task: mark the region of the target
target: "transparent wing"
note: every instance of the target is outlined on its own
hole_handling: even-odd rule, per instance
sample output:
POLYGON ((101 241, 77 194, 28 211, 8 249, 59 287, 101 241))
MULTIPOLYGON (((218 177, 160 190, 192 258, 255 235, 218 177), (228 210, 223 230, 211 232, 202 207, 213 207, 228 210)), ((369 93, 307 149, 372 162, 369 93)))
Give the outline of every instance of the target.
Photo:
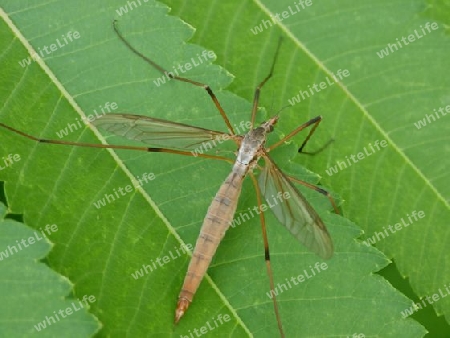
POLYGON ((330 258, 333 253, 333 246, 331 238, 324 224, 316 212, 296 188, 269 157, 266 154, 264 157, 266 164, 258 178, 258 182, 261 192, 264 196, 270 208, 277 218, 289 231, 293 236, 310 250, 325 259, 330 258))
POLYGON ((215 145, 211 142, 219 139, 226 140, 232 137, 225 133, 168 121, 139 115, 121 114, 107 114, 100 117, 91 123, 95 126, 119 136, 122 136, 128 139, 143 142, 143 143, 166 148, 170 148, 186 150, 193 150, 204 145, 205 150, 212 149, 215 145))

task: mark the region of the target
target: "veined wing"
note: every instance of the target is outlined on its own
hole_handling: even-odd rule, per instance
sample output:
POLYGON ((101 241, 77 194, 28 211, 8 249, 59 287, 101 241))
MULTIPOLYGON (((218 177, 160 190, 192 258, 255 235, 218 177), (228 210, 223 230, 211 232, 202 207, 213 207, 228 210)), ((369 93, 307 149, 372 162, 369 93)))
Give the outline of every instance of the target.
POLYGON ((107 114, 96 119, 91 123, 100 128, 116 135, 148 144, 161 147, 185 150, 193 150, 204 143, 205 150, 213 148, 214 144, 210 144, 207 148, 206 143, 216 140, 226 140, 231 138, 230 134, 225 133, 168 121, 144 116, 127 114, 107 114))
POLYGON ((258 179, 258 183, 261 191, 276 217, 289 231, 293 236, 310 250, 325 259, 330 258, 333 253, 333 246, 331 238, 324 224, 317 213, 289 180, 281 171, 268 155, 264 156, 266 164, 261 174, 258 179), (281 192, 283 198, 279 197, 281 192))

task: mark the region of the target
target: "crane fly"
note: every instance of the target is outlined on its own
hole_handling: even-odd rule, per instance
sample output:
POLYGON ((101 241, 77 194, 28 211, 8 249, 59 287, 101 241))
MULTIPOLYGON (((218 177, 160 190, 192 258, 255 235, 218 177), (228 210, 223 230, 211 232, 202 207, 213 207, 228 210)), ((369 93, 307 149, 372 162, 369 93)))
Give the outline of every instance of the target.
MULTIPOLYGON (((236 135, 224 110, 210 87, 202 83, 172 74, 134 48, 122 35, 114 21, 114 31, 120 39, 130 50, 162 73, 166 74, 173 79, 203 88, 209 95, 227 126, 228 133, 206 129, 170 121, 132 114, 110 114, 99 116, 92 124, 113 134, 157 147, 115 145, 82 143, 38 138, 1 123, 0 126, 36 142, 98 148, 125 149, 153 152, 162 152, 227 161, 233 164, 232 170, 220 187, 208 209, 200 231, 176 306, 174 323, 177 323, 186 312, 196 292, 225 233, 230 226, 235 213, 243 182, 246 176, 250 177, 255 188, 264 243, 265 259, 271 290, 275 289, 270 260, 269 245, 267 237, 264 213, 262 207, 262 197, 269 201, 270 197, 281 194, 288 197, 270 208, 278 220, 300 243, 323 259, 329 259, 333 253, 333 246, 331 238, 323 222, 317 213, 293 184, 293 182, 304 185, 326 196, 330 201, 336 213, 339 212, 334 200, 328 192, 314 185, 284 174, 271 158, 268 153, 286 142, 307 127, 312 127, 299 149, 301 153, 322 119, 320 115, 301 125, 270 147, 265 146, 267 135, 272 132, 279 118, 279 113, 268 120, 255 127, 255 120, 261 89, 272 76, 281 44, 280 38, 269 73, 255 89, 251 114, 251 128, 246 135, 236 135), (199 153, 194 155, 192 151, 200 144, 226 138, 234 141, 237 146, 237 156, 235 162, 226 157, 199 153), (252 171, 256 168, 262 171, 257 179, 252 171), (259 166, 258 161, 264 159, 264 167, 259 166)), ((285 337, 275 294, 272 295, 273 305, 280 336, 285 337)))

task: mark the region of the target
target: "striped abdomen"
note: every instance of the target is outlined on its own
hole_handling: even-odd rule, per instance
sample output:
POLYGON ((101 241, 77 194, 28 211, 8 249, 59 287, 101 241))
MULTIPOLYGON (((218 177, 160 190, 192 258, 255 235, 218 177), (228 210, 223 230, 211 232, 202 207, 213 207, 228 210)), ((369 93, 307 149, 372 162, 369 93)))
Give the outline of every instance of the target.
POLYGON ((220 242, 224 236, 226 231, 229 227, 236 211, 237 204, 246 170, 242 166, 238 166, 237 170, 233 170, 219 189, 209 208, 198 237, 178 301, 175 316, 175 324, 183 316, 189 305, 206 272, 220 242))

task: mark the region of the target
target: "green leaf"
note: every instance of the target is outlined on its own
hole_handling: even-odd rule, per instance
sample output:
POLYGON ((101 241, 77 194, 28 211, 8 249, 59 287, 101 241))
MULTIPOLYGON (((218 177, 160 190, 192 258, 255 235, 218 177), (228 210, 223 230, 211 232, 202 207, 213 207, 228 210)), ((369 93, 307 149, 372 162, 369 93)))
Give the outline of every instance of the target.
MULTIPOLYGON (((172 326, 175 304, 190 257, 182 252, 181 246, 194 244, 209 203, 230 169, 228 163, 171 155, 121 151, 116 154, 93 149, 36 143, 1 130, 1 156, 18 154, 21 158, 0 171, 0 179, 4 180, 9 206, 14 213, 23 213, 26 221, 36 229, 50 222, 62 229, 53 238, 55 246, 48 258, 48 265, 74 282, 76 295, 93 294, 97 299, 90 309, 103 324, 102 335, 159 336, 188 336, 208 324, 219 323, 211 335, 271 337, 278 335, 265 268, 263 248, 258 218, 253 218, 228 232, 189 310, 178 326, 172 326), (145 173, 154 173, 155 179, 134 188, 133 177, 142 178, 145 173), (137 279, 131 276, 145 265, 152 267, 152 271, 137 279), (97 209, 94 204, 107 196, 115 201, 97 209), (218 315, 230 315, 230 321, 220 325, 218 315)), ((136 48, 168 69, 200 56, 204 48, 185 43, 194 34, 190 27, 176 18, 168 16, 163 5, 147 1, 120 17, 115 11, 126 2, 110 1, 107 5, 93 0, 83 7, 71 1, 21 8, 13 1, 6 2, 1 31, 2 70, 0 121, 35 136, 58 139, 57 133, 70 124, 75 131, 63 139, 77 142, 100 143, 100 135, 77 121, 108 103, 117 103, 116 112, 142 114, 217 130, 225 130, 225 125, 204 89, 173 81, 157 87, 154 82, 161 75, 123 45, 112 30, 112 19, 118 19, 120 30, 136 48), (39 50, 66 36, 70 30, 81 35, 44 58, 25 67, 18 65, 33 50, 39 50)), ((287 336, 344 336, 361 333, 374 336, 419 337, 425 330, 412 320, 402 320, 401 311, 412 304, 380 277, 372 275, 390 262, 379 252, 356 241, 361 232, 344 218, 329 213, 330 206, 322 195, 302 190, 318 211, 331 232, 336 249, 335 255, 327 264, 327 269, 297 286, 288 288, 287 280, 310 271, 320 260, 301 246, 267 212, 267 221, 275 283, 286 284, 286 290, 279 295, 280 312, 287 336)), ((279 33, 272 32, 270 37, 234 36, 227 27, 242 27, 255 20, 254 9, 263 18, 261 6, 247 3, 241 19, 229 20, 238 7, 230 4, 219 10, 214 23, 202 22, 197 40, 210 35, 200 45, 207 46, 217 43, 218 63, 243 76, 229 87, 247 101, 224 89, 231 81, 231 76, 223 68, 203 63, 185 74, 191 79, 210 84, 234 125, 249 119, 253 87, 268 73, 279 33), (226 50, 233 54, 232 68, 226 50)), ((311 180, 311 175, 297 168, 295 162, 319 163, 325 169, 326 156, 334 156, 337 148, 341 154, 351 154, 342 139, 357 132, 360 144, 381 132, 368 124, 360 135, 361 120, 373 121, 367 111, 350 99, 342 86, 334 86, 325 97, 314 96, 315 101, 282 111, 278 131, 278 138, 309 118, 297 112, 303 107, 313 117, 324 111, 325 102, 361 116, 345 129, 330 150, 311 159, 299 158, 293 144, 278 149, 291 155, 279 164, 302 178, 311 180)), ((326 75, 292 35, 286 35, 275 75, 264 90, 264 106, 282 107, 300 88, 323 79, 326 75), (305 70, 300 77, 293 73, 297 63, 305 70)), ((246 180, 237 213, 254 207, 256 202, 250 181, 246 180)), ((319 147, 336 133, 329 130, 333 124, 324 121, 308 147, 319 147)), ((213 5, 204 4, 195 8, 207 18, 206 12, 215 13, 213 5)), ((358 218, 351 200, 343 205, 344 211, 358 218)), ((336 191, 349 200, 349 189, 358 191, 360 184, 336 191)), ((398 149, 390 146, 391 157, 399 159, 398 149)), ((107 142, 126 144, 124 140, 108 137, 107 142)), ((339 187, 334 180, 327 179, 326 186, 339 187)))
MULTIPOLYGON (((324 154, 310 158, 297 158, 299 162, 321 175, 323 183, 339 193, 345 201, 343 208, 344 214, 363 228, 365 240, 387 229, 389 236, 376 242, 376 246, 396 262, 401 275, 408 278, 414 291, 421 298, 445 291, 450 279, 450 252, 448 248, 449 201, 450 197, 449 172, 450 162, 448 140, 450 129, 450 80, 444 73, 450 67, 448 36, 450 7, 448 1, 400 1, 394 2, 316 1, 275 25, 271 18, 291 8, 296 11, 294 1, 229 1, 223 2, 162 0, 173 8, 172 14, 179 16, 198 29, 192 41, 215 51, 218 56, 218 62, 235 75, 236 79, 228 89, 250 101, 255 87, 267 70, 272 46, 280 35, 285 37, 281 55, 275 70, 275 76, 264 90, 262 97, 263 106, 277 108, 287 106, 291 98, 341 69, 348 69, 351 75, 341 83, 330 86, 300 103, 282 112, 293 119, 288 130, 309 118, 320 114, 325 118, 310 145, 319 147, 332 137, 336 140, 324 154), (383 139, 389 142, 388 147, 330 176, 326 171, 368 147, 370 143, 383 139), (414 33, 416 29, 421 37, 384 57, 380 58, 377 52, 414 33), (387 228, 407 219, 415 211, 423 211, 426 216, 394 233, 387 228), (264 25, 263 20, 271 22, 273 26, 255 35, 251 31, 257 26, 264 25), (428 22, 437 24, 439 28, 424 35, 421 30, 428 22), (268 57, 261 57, 261 51, 267 51, 268 57)), ((442 313, 450 323, 450 297, 441 297, 432 304, 438 316, 442 313)), ((436 332, 439 337, 444 332, 436 332)))
POLYGON ((50 224, 38 230, 34 231, 23 224, 9 219, 5 219, 7 212, 5 205, 0 202, 0 282, 1 286, 0 301, 5 305, 0 312, 2 318, 0 328, 2 335, 6 337, 26 337, 38 334, 44 337, 54 337, 58 336, 73 337, 87 337, 95 333, 101 327, 96 319, 86 309, 96 300, 94 295, 86 295, 77 299, 67 297, 74 287, 67 279, 51 270, 44 264, 38 261, 46 256, 51 248, 50 237, 60 229, 54 224, 50 224))

